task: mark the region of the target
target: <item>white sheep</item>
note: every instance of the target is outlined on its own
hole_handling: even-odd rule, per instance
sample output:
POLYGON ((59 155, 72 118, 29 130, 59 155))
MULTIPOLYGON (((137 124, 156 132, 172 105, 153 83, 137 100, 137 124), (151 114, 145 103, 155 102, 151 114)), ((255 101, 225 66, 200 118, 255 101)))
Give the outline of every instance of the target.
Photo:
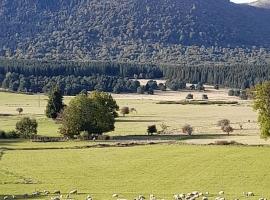
POLYGON ((112 197, 114 198, 116 198, 120 195, 116 194, 113 194, 112 197))
POLYGON ((152 194, 151 194, 149 199, 152 200, 156 200, 156 197, 152 194))
POLYGON ((93 200, 91 196, 92 195, 88 195, 86 199, 87 200, 93 200))
POLYGON ((247 196, 255 196, 253 192, 247 192, 247 196))
POLYGON ((217 194, 222 195, 226 194, 225 193, 224 191, 221 191, 217 194))
POLYGON ((73 190, 68 193, 70 194, 77 194, 79 192, 77 190, 73 190))
POLYGON ((8 196, 3 196, 5 197, 2 199, 7 200, 10 198, 8 196))
POLYGON ((60 198, 58 197, 51 197, 51 200, 60 200, 60 198))
POLYGON ((56 192, 55 190, 53 194, 61 194, 60 190, 56 190, 56 192))
POLYGON ((208 198, 204 196, 203 195, 202 200, 208 200, 208 198))

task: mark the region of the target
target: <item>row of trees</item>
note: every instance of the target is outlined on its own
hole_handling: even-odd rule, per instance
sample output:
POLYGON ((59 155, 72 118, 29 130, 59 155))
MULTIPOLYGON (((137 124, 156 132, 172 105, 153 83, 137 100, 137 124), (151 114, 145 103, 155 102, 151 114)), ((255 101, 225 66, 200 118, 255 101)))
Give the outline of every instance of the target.
MULTIPOLYGON (((257 84, 267 80, 270 75, 270 64, 263 62, 255 62, 252 64, 226 64, 222 63, 200 64, 162 65, 148 64, 101 62, 65 62, 67 61, 57 62, 28 61, 22 60, 1 60, 0 61, 0 80, 5 88, 10 88, 13 90, 23 90, 30 87, 33 92, 41 91, 51 78, 55 82, 62 82, 58 80, 64 79, 62 84, 67 85, 67 93, 76 93, 69 90, 76 90, 87 82, 98 82, 87 86, 91 89, 99 89, 100 87, 106 91, 113 91, 118 92, 125 89, 127 93, 130 90, 122 87, 121 83, 115 83, 120 80, 125 82, 126 78, 139 79, 145 78, 152 79, 164 78, 170 80, 167 84, 171 89, 175 90, 180 89, 185 86, 185 83, 190 83, 197 84, 197 83, 227 86, 234 88, 249 88, 257 84), (101 80, 105 77, 115 77, 108 80, 101 80), (15 80, 10 84, 10 79, 15 80), (43 84, 39 85, 41 81, 43 84), (96 84, 101 82, 103 84, 96 84)), ((46 91, 52 85, 47 85, 46 91)))

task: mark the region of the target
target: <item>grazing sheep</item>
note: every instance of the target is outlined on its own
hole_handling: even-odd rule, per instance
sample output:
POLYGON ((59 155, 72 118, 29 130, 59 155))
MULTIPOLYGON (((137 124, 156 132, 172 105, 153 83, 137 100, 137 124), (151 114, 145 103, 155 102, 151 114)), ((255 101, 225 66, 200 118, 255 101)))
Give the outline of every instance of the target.
POLYGON ((217 194, 222 195, 226 194, 223 192, 225 191, 221 191, 217 194))
POLYGON ((156 197, 152 194, 151 194, 149 199, 152 200, 156 200, 156 197))
POLYGON ((77 190, 73 190, 68 193, 70 194, 77 194, 79 192, 77 190))
POLYGON ((255 196, 253 192, 247 192, 247 196, 255 196))
POLYGON ((267 200, 267 198, 259 198, 259 200, 267 200))
POLYGON ((87 200, 93 200, 91 196, 89 194, 86 199, 87 200))
POLYGON ((197 195, 202 196, 203 196, 203 193, 200 193, 197 195))
POLYGON ((46 195, 49 195, 51 193, 49 191, 45 190, 42 192, 46 195))
POLYGON ((7 200, 10 198, 7 196, 6 196, 2 199, 7 200))
POLYGON ((205 195, 209 195, 209 192, 205 192, 205 195))
POLYGON ((145 200, 146 199, 143 195, 139 195, 138 200, 145 200))
POLYGON ((40 192, 38 191, 36 191, 32 193, 32 196, 39 196, 40 194, 40 192))
POLYGON ((208 200, 208 198, 204 196, 203 195, 202 200, 208 200))
POLYGON ((181 200, 181 198, 179 194, 176 194, 173 196, 174 200, 181 200))
POLYGON ((51 200, 60 200, 60 198, 58 197, 51 197, 51 200))
POLYGON ((190 194, 194 195, 198 195, 200 193, 198 191, 194 191, 190 194))
POLYGON ((52 193, 54 194, 61 194, 60 190, 57 190, 52 193))
POLYGON ((16 196, 14 195, 12 195, 12 199, 16 199, 16 196))
POLYGON ((120 195, 116 194, 113 194, 112 197, 114 198, 116 198, 120 195))

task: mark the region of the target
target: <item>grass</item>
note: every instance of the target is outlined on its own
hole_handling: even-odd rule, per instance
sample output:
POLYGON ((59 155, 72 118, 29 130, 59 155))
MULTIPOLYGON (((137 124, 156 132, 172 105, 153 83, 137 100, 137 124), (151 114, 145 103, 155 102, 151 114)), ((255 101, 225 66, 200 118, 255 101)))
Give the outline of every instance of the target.
POLYGON ((177 145, 166 145, 162 145, 130 147, 131 148, 104 148, 73 150, 40 150, 26 151, 20 150, 6 151, 0 163, 0 195, 29 193, 35 190, 54 190, 59 189, 63 192, 68 192, 73 189, 78 189, 80 194, 75 199, 84 199, 88 193, 92 194, 95 200, 112 199, 111 194, 116 193, 121 194, 121 197, 131 199, 140 194, 148 195, 152 193, 156 194, 159 198, 171 199, 174 193, 189 192, 196 190, 203 191, 208 191, 212 194, 217 194, 219 190, 224 190, 228 199, 237 198, 243 199, 242 193, 245 191, 252 191, 257 195, 252 199, 257 199, 262 196, 269 197, 270 193, 269 187, 270 181, 270 176, 269 172, 270 162, 269 158, 270 148, 266 147, 245 147, 203 146, 177 145))
POLYGON ((236 101, 217 101, 195 100, 183 100, 179 101, 161 101, 156 104, 172 104, 189 105, 235 105, 239 103, 236 101))

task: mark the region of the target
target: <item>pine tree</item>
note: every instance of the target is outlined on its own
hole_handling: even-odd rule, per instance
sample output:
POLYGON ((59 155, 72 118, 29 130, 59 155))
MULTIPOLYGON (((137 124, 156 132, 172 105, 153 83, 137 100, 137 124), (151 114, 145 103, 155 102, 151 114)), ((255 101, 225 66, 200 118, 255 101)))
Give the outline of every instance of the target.
POLYGON ((48 103, 46 109, 46 116, 49 118, 56 119, 58 115, 62 110, 64 107, 63 101, 63 97, 59 88, 60 87, 55 87, 50 91, 48 103))

